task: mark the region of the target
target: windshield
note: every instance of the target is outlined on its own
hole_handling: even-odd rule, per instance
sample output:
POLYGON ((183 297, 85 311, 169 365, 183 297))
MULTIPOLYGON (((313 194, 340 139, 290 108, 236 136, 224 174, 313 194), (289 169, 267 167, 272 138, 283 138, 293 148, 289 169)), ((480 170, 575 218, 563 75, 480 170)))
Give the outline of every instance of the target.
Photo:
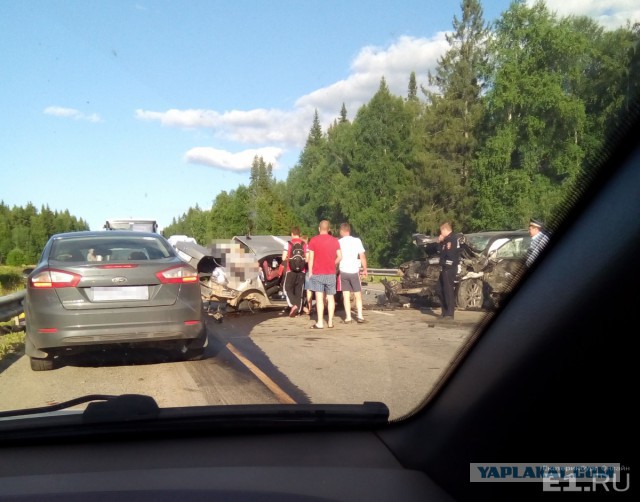
POLYGON ((134 259, 153 260, 175 256, 175 251, 160 239, 152 237, 123 237, 117 238, 110 235, 101 236, 83 237, 79 232, 77 238, 72 234, 69 238, 53 240, 49 260, 56 261, 75 261, 80 262, 103 261, 118 261, 134 259))
POLYGON ((465 240, 469 245, 471 247, 478 252, 481 252, 488 248, 487 246, 492 237, 490 234, 470 234, 465 236, 465 240))
POLYGON ((4 335, 0 335, 0 410, 40 407, 86 395, 146 394, 163 407, 284 404, 305 405, 385 403, 392 421, 406 418, 423 405, 476 338, 474 330, 500 309, 526 271, 545 252, 568 204, 574 200, 636 99, 640 80, 638 10, 621 2, 509 1, 401 2, 393 6, 380 0, 343 2, 96 2, 24 0, 0 3, 2 110, 0 227, 0 312, 4 335))

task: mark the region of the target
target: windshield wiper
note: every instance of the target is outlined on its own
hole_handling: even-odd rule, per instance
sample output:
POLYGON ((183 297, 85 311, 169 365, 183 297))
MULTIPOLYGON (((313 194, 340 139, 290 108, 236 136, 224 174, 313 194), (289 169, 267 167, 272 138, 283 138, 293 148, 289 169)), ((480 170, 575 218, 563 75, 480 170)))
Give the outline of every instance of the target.
POLYGON ((87 423, 140 420, 160 418, 173 419, 177 418, 214 419, 221 421, 229 420, 254 423, 258 421, 283 422, 291 423, 328 422, 357 423, 365 421, 387 422, 389 414, 388 408, 384 403, 374 402, 366 402, 360 405, 354 404, 341 404, 319 405, 308 404, 288 405, 239 405, 205 406, 178 408, 160 408, 151 396, 138 394, 109 395, 91 394, 51 405, 34 408, 0 411, 0 419, 45 414, 66 409, 85 403, 90 403, 82 413, 82 422, 87 423))
POLYGON ((20 409, 4 411, 0 411, 0 418, 25 416, 30 415, 46 413, 67 409, 87 402, 98 401, 107 401, 115 398, 118 396, 94 394, 95 395, 89 395, 83 396, 67 401, 41 407, 24 409, 20 409))
POLYGON ((59 403, 41 407, 4 411, 0 411, 0 418, 17 417, 49 413, 66 409, 85 403, 90 403, 82 414, 84 422, 119 420, 145 419, 158 417, 159 408, 155 400, 151 396, 134 394, 112 395, 90 394, 59 403))
POLYGON ((36 408, 0 412, 0 443, 10 441, 22 444, 26 441, 63 440, 73 437, 110 437, 114 434, 139 438, 143 436, 169 433, 174 436, 221 433, 243 430, 312 430, 318 428, 343 428, 372 429, 388 425, 389 409, 383 402, 365 402, 361 404, 318 404, 224 405, 160 408, 151 396, 132 394, 117 395, 88 395, 53 405, 36 408), (88 406, 82 412, 63 414, 51 413, 89 402, 88 406))

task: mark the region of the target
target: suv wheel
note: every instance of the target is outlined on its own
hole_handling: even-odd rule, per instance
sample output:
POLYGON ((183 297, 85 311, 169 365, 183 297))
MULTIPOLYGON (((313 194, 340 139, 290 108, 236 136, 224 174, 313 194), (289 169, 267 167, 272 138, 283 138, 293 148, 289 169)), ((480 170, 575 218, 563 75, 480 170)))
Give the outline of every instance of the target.
POLYGON ((457 298, 457 304, 460 309, 478 309, 482 308, 484 300, 483 284, 480 280, 474 279, 470 279, 461 282, 458 289, 457 298))

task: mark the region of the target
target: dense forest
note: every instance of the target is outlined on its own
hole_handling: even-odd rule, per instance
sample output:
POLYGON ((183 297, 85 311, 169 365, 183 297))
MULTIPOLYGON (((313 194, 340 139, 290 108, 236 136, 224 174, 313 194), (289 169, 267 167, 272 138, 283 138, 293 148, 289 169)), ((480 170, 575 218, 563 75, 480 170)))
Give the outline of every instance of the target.
MULTIPOLYGON (((461 13, 453 18, 453 29, 447 37, 449 47, 427 78, 427 87, 418 86, 415 73, 408 75, 406 96, 392 95, 383 76, 376 94, 350 118, 344 103, 327 131, 322 129, 317 112, 312 120, 306 144, 285 181, 276 181, 271 166, 259 157, 254 158, 249 184, 217 194, 210 208, 192 207, 163 230, 165 235, 188 234, 204 245, 214 239, 247 234, 287 234, 294 223, 313 236, 321 219, 329 219, 335 227, 346 220, 364 243, 371 266, 394 266, 414 256, 416 250, 410 240, 413 232, 436 233, 441 222, 449 219, 457 232, 525 228, 530 216, 541 219, 551 225, 564 208, 570 195, 579 189, 601 159, 603 147, 625 118, 637 113, 640 82, 640 27, 639 23, 608 31, 588 17, 557 17, 542 1, 530 6, 515 0, 492 26, 485 22, 479 0, 461 0, 461 13)), ((45 207, 38 213, 33 207, 9 209, 0 205, 0 263, 21 253, 27 262, 33 261, 51 231, 84 229, 87 225, 65 213, 52 213, 45 207)))
POLYGON ((529 217, 540 218, 551 224, 572 191, 576 191, 597 163, 603 145, 637 103, 640 80, 640 26, 636 24, 609 31, 586 17, 558 17, 541 2, 531 6, 515 1, 491 27, 483 19, 482 8, 478 0, 462 0, 460 16, 454 16, 453 29, 447 38, 449 46, 424 88, 418 88, 415 73, 407 76, 407 96, 393 96, 383 78, 375 95, 349 119, 344 103, 329 128, 323 132, 316 112, 303 152, 283 183, 275 181, 271 166, 255 158, 249 185, 218 194, 210 209, 192 208, 165 228, 165 234, 189 234, 201 242, 243 234, 286 234, 294 223, 313 236, 321 219, 328 219, 335 225, 347 220, 364 242, 372 266, 393 266, 413 256, 412 232, 436 233, 441 221, 450 220, 457 231, 525 228, 529 217))
POLYGON ((58 233, 70 231, 89 230, 89 225, 83 220, 71 215, 67 210, 60 212, 50 210, 48 206, 42 207, 40 211, 33 205, 29 203, 24 207, 15 206, 11 208, 0 200, 0 264, 13 265, 19 266, 36 263, 46 243, 51 235, 58 233))

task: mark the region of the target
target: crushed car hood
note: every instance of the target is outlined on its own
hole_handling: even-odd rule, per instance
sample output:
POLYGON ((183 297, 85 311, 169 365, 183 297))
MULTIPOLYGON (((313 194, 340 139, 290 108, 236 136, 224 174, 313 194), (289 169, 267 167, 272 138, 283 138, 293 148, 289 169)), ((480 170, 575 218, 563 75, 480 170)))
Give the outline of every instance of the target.
POLYGON ((266 256, 276 254, 280 255, 284 249, 285 245, 291 240, 290 236, 257 235, 258 236, 234 236, 232 240, 236 241, 244 246, 258 258, 262 258, 266 256))

